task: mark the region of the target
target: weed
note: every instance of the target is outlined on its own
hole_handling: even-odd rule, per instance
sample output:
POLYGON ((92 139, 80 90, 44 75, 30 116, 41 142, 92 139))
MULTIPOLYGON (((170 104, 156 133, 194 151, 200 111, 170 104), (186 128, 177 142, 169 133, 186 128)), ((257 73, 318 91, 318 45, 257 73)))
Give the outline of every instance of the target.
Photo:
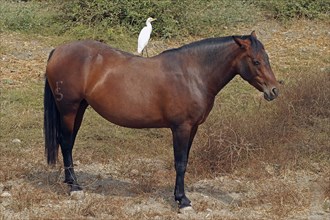
POLYGON ((0 21, 0 27, 2 27, 1 31, 8 30, 29 33, 54 33, 54 31, 58 26, 54 19, 55 15, 54 6, 49 2, 44 3, 33 1, 26 2, 20 1, 17 2, 1 0, 0 11, 2 18, 0 21))
POLYGON ((244 201, 242 205, 243 207, 247 207, 252 206, 256 208, 261 208, 267 210, 268 217, 273 218, 277 218, 281 219, 285 217, 291 216, 300 211, 303 210, 302 207, 307 206, 309 202, 310 202, 308 198, 302 196, 303 192, 305 189, 297 187, 289 183, 282 180, 278 181, 274 181, 274 179, 269 179, 263 183, 256 186, 255 190, 256 194, 248 196, 250 197, 244 201), (301 207, 301 210, 300 210, 296 207, 301 207))
POLYGON ((272 14, 273 18, 278 19, 282 21, 286 21, 295 18, 305 18, 314 19, 318 18, 327 19, 329 18, 330 4, 328 1, 301 0, 266 0, 260 1, 250 1, 263 8, 272 14))

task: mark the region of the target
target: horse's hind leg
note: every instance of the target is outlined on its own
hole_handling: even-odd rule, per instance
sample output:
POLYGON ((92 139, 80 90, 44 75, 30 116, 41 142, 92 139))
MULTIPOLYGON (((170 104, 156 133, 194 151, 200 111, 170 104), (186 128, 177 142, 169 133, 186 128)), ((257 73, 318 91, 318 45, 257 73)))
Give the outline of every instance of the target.
POLYGON ((65 182, 71 187, 70 191, 77 191, 82 189, 78 183, 74 170, 73 163, 72 152, 76 136, 81 124, 84 112, 88 105, 84 100, 78 104, 71 104, 70 109, 66 109, 65 114, 61 115, 61 129, 59 137, 59 141, 61 148, 63 158, 65 173, 65 182))

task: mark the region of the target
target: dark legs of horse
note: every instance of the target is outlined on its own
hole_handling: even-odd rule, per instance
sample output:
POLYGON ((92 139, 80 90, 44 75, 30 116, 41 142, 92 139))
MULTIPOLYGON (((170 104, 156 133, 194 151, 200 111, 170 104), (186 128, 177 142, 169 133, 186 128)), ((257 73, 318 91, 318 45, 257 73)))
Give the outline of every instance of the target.
POLYGON ((180 209, 191 206, 191 201, 186 197, 184 187, 184 180, 186 168, 188 162, 189 152, 195 135, 198 127, 189 125, 183 125, 185 126, 180 126, 172 129, 173 137, 174 156, 175 162, 176 178, 175 189, 174 193, 175 199, 178 203, 180 209))
POLYGON ((73 166, 72 152, 74 140, 74 134, 73 134, 65 129, 64 126, 61 126, 62 132, 61 130, 60 142, 63 159, 64 165, 65 174, 65 178, 64 182, 68 184, 71 188, 70 191, 77 191, 82 189, 79 185, 76 178, 73 166))
POLYGON ((61 129, 59 141, 60 143, 63 158, 65 173, 65 178, 64 182, 70 186, 70 191, 78 191, 82 189, 78 183, 74 170, 73 164, 72 151, 76 136, 81 124, 84 112, 87 106, 87 102, 83 101, 75 108, 75 105, 71 105, 75 110, 61 117, 61 129))

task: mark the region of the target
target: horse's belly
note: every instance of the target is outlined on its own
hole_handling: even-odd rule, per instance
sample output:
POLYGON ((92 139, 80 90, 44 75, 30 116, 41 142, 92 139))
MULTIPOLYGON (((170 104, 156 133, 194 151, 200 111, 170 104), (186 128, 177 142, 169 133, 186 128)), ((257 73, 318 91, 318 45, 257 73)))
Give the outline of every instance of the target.
POLYGON ((100 105, 96 105, 90 104, 94 110, 100 114, 103 117, 109 121, 120 126, 132 128, 153 128, 168 127, 168 124, 162 115, 161 111, 155 106, 146 106, 134 104, 129 102, 122 104, 118 103, 108 104, 108 106, 106 102, 100 105))

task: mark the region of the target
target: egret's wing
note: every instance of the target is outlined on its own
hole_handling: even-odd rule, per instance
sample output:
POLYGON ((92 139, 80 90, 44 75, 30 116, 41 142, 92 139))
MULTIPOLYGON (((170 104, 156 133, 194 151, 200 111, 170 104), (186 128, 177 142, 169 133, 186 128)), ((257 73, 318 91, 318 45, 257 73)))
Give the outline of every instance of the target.
POLYGON ((152 29, 147 27, 144 27, 141 31, 138 38, 138 53, 141 53, 142 51, 148 43, 152 29))

